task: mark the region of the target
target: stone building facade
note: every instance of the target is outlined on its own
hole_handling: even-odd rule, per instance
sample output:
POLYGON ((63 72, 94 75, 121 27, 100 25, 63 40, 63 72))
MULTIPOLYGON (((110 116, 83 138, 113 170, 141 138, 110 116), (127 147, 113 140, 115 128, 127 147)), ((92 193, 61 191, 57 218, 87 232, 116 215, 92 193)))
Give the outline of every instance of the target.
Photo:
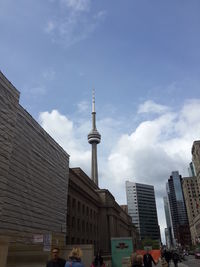
POLYGON ((195 228, 194 221, 196 217, 200 214, 200 203, 199 194, 200 192, 197 183, 197 177, 195 176, 193 177, 184 177, 182 181, 183 190, 185 201, 187 212, 190 229, 191 234, 192 242, 194 245, 196 242, 196 236, 197 234, 195 228))
MULTIPOLYGON (((191 150, 192 156, 192 160, 195 170, 197 182, 199 193, 200 191, 200 140, 196 140, 198 141, 194 141, 192 148, 192 152, 191 150)), ((200 243, 200 213, 199 210, 196 214, 195 218, 193 220, 193 229, 192 229, 194 237, 193 240, 196 243, 200 243)), ((198 196, 198 197, 200 201, 200 193, 198 196)))
POLYGON ((66 231, 67 198, 69 169, 69 156, 44 130, 19 103, 20 93, 6 78, 1 72, 0 74, 0 237, 8 237, 9 243, 12 244, 16 243, 30 245, 34 243, 34 235, 42 234, 50 234, 52 238, 59 235, 59 240, 64 239, 66 231))
POLYGON ((105 189, 99 189, 97 185, 79 168, 72 168, 69 172, 68 210, 67 219, 67 229, 66 244, 94 244, 95 251, 101 249, 104 254, 109 254, 111 251, 111 237, 132 237, 134 247, 137 247, 138 238, 138 234, 136 229, 132 223, 131 218, 117 203, 111 193, 105 189))
POLYGON ((198 141, 194 141, 192 148, 192 161, 195 168, 195 172, 197 177, 197 181, 199 189, 200 189, 200 140, 196 140, 198 141))

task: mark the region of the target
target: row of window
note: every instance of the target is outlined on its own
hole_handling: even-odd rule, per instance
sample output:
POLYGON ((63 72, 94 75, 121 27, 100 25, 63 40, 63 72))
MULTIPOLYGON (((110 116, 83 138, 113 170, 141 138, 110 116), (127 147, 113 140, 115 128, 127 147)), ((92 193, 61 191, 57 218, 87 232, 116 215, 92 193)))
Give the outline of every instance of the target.
POLYGON ((77 238, 73 237, 69 238, 71 237, 66 237, 66 244, 94 244, 95 246, 96 242, 95 240, 91 240, 82 238, 77 238))
MULTIPOLYGON (((98 226, 94 224, 86 222, 83 219, 82 222, 79 218, 77 219, 74 217, 72 217, 71 220, 71 224, 72 225, 68 224, 69 228, 74 229, 83 233, 88 232, 96 234, 97 231, 98 233, 98 226)), ((69 221, 68 223, 70 223, 69 221)))
POLYGON ((94 210, 90 209, 87 205, 86 207, 85 204, 81 204, 81 202, 80 201, 75 199, 76 198, 70 198, 72 197, 68 196, 68 207, 73 209, 73 210, 78 212, 78 214, 83 215, 90 216, 90 218, 96 220, 97 216, 97 214, 94 210))

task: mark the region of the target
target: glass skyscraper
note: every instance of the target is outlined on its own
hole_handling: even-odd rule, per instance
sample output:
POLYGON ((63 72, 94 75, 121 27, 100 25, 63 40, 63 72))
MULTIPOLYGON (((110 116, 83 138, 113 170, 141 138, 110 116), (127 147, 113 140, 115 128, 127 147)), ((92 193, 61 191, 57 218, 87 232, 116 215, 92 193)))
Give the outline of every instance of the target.
POLYGON ((190 244, 190 239, 191 241, 190 235, 189 226, 186 208, 183 194, 182 185, 182 178, 178 171, 173 171, 169 179, 168 178, 167 189, 167 194, 169 202, 170 213, 172 224, 174 237, 176 242, 176 244, 180 244, 184 246, 190 244))
POLYGON ((143 184, 126 181, 126 191, 128 211, 129 214, 132 218, 132 222, 135 224, 138 229, 140 235, 140 239, 149 238, 156 240, 160 240, 160 230, 159 228, 157 214, 155 198, 154 187, 150 185, 143 184))

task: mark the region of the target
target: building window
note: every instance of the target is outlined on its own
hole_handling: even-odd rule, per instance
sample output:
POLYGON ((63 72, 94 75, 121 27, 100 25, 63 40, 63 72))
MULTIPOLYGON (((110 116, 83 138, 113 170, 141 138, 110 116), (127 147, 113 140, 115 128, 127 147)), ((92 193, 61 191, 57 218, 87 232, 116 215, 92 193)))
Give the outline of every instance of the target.
POLYGON ((84 216, 85 212, 85 205, 83 203, 82 208, 82 213, 84 216))
POLYGON ((75 227, 75 217, 72 217, 72 225, 71 223, 73 230, 75 227))
POLYGON ((73 198, 72 204, 72 208, 75 209, 76 209, 76 199, 73 198))
POLYGON ((80 205, 81 207, 79 200, 78 202, 78 212, 80 212, 80 205))
POLYGON ((92 220, 92 209, 90 209, 90 217, 92 220))
POLYGON ((82 221, 82 231, 84 234, 85 230, 85 223, 86 222, 82 221))
POLYGON ((80 231, 80 219, 77 219, 77 230, 80 231))

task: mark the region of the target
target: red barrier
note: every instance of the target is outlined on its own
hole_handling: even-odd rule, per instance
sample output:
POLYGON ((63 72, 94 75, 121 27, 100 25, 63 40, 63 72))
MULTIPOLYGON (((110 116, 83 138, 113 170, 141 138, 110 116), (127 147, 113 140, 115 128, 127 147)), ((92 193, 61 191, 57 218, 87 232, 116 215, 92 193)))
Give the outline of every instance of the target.
MULTIPOLYGON (((160 258, 161 254, 160 250, 152 250, 148 252, 152 255, 152 256, 155 262, 158 262, 159 258, 160 258)), ((140 255, 142 255, 146 254, 146 251, 144 250, 137 250, 136 253, 140 255)))

